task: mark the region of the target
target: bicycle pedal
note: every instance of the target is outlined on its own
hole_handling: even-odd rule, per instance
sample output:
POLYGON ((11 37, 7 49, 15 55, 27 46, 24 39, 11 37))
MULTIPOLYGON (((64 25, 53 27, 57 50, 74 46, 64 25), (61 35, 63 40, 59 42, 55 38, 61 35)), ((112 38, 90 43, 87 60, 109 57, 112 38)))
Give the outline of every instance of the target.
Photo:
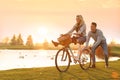
POLYGON ((74 60, 75 65, 77 62, 77 60, 74 60))

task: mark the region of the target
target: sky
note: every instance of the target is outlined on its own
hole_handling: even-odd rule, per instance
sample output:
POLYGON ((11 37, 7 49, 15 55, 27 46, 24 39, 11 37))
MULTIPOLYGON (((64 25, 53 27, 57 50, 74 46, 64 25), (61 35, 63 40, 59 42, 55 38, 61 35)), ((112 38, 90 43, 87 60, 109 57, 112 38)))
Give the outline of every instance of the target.
POLYGON ((87 26, 87 33, 90 29, 90 26, 91 22, 95 22, 98 24, 97 28, 101 29, 107 39, 108 43, 113 40, 119 43, 120 43, 120 0, 0 0, 0 42, 2 42, 4 38, 8 37, 11 39, 14 34, 17 36, 21 33, 24 40, 25 42, 26 40, 28 35, 32 35, 34 43, 43 42, 45 38, 46 39, 50 42, 51 40, 55 40, 60 36, 58 35, 63 34, 69 31, 73 26, 76 22, 75 20, 75 16, 79 14, 83 16, 84 19, 87 26))

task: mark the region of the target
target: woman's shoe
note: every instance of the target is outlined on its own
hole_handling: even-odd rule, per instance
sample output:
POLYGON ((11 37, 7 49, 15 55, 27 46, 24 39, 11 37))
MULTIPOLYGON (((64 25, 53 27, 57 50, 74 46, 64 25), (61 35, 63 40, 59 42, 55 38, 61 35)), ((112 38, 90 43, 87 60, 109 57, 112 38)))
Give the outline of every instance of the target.
POLYGON ((59 43, 52 40, 52 42, 56 48, 59 44, 59 43))

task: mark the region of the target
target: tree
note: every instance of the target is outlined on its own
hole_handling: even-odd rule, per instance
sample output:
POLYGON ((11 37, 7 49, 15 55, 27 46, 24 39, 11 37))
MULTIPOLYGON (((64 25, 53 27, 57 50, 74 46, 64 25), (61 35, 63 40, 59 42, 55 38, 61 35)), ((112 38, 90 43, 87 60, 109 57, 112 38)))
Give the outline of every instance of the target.
POLYGON ((29 46, 33 46, 33 42, 32 37, 30 34, 27 39, 26 45, 29 46))
POLYGON ((13 45, 17 45, 15 44, 17 43, 15 34, 14 33, 12 40, 11 38, 11 43, 9 44, 13 45))
MULTIPOLYGON (((96 56, 101 59, 104 59, 104 52, 102 47, 100 45, 96 50, 96 56)), ((109 46, 108 48, 108 55, 111 55, 110 51, 111 53, 111 48, 109 46)))
POLYGON ((110 42, 110 46, 114 46, 116 44, 115 40, 113 40, 110 42))
POLYGON ((21 35, 20 33, 17 39, 17 45, 23 45, 23 40, 21 36, 21 35))
POLYGON ((2 43, 7 44, 8 44, 9 40, 9 38, 7 37, 5 37, 2 42, 2 43))

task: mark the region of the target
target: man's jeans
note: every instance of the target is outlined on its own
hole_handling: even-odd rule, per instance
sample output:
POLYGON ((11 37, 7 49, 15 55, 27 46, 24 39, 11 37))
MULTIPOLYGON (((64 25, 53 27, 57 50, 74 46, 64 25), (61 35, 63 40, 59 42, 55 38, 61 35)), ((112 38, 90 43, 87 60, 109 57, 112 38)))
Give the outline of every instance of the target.
POLYGON ((107 67, 108 65, 108 49, 107 45, 106 40, 102 41, 101 42, 101 43, 97 46, 95 47, 92 47, 92 55, 93 53, 92 57, 93 63, 94 65, 96 61, 95 58, 95 52, 96 48, 98 48, 99 45, 100 47, 101 46, 104 52, 105 60, 107 67))

